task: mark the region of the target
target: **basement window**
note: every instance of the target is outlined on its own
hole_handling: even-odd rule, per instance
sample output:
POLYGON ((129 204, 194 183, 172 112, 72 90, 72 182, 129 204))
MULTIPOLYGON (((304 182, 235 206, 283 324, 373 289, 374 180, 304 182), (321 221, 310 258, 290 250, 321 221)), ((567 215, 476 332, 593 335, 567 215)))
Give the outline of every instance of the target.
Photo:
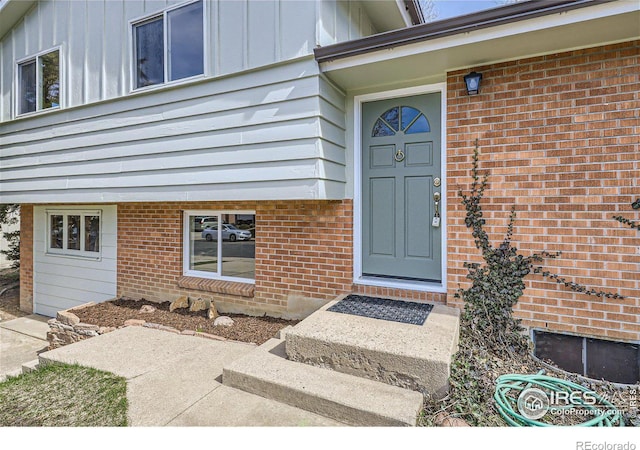
POLYGON ((636 344, 603 340, 599 339, 534 330, 533 337, 535 345, 534 355, 540 359, 551 361, 561 369, 595 379, 602 379, 614 382, 628 384, 636 384, 640 379, 640 345, 636 344))
POLYGON ((47 254, 82 257, 96 259, 100 257, 101 251, 101 211, 59 210, 48 210, 47 215, 47 254))
POLYGON ((205 278, 246 283, 254 283, 255 277, 255 211, 235 211, 231 212, 209 211, 186 211, 184 214, 183 275, 187 277, 205 278))

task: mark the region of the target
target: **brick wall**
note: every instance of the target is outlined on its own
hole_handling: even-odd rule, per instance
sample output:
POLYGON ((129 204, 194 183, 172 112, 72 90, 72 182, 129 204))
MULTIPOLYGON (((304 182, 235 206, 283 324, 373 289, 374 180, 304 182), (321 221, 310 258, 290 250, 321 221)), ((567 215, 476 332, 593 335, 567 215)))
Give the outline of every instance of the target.
POLYGON ((438 303, 445 304, 447 299, 447 294, 441 293, 426 292, 411 290, 386 287, 362 285, 354 284, 353 288, 353 292, 357 294, 368 296, 403 300, 407 300, 419 302, 438 303))
POLYGON ((33 313, 33 205, 23 204, 20 207, 20 309, 25 312, 33 313))
POLYGON ((136 298, 143 297, 156 301, 172 300, 178 295, 200 296, 213 299, 226 310, 260 313, 265 311, 275 315, 288 315, 304 309, 312 299, 327 300, 350 290, 352 279, 352 201, 279 201, 273 202, 208 203, 124 203, 118 205, 118 294, 136 298), (251 298, 190 290, 178 287, 178 281, 182 276, 182 253, 183 243, 182 226, 183 210, 256 210, 256 277, 255 296, 251 298))
POLYGON ((640 219, 640 214, 629 205, 640 195, 640 41, 631 42, 473 68, 483 74, 481 93, 475 96, 466 95, 463 78, 469 69, 448 73, 448 202, 449 302, 458 285, 467 286, 463 262, 480 260, 470 233, 464 224, 464 211, 457 194, 459 189, 468 190, 474 140, 478 137, 481 150, 481 168, 491 172, 484 203, 490 235, 496 242, 504 236, 510 207, 515 203, 518 214, 514 240, 524 255, 545 250, 563 252, 559 260, 546 261, 546 266, 572 281, 626 296, 624 300, 603 299, 575 293, 537 275, 528 275, 527 288, 516 310, 527 325, 544 329, 632 341, 640 339, 640 233, 613 220, 611 216, 619 214, 634 220, 640 219))

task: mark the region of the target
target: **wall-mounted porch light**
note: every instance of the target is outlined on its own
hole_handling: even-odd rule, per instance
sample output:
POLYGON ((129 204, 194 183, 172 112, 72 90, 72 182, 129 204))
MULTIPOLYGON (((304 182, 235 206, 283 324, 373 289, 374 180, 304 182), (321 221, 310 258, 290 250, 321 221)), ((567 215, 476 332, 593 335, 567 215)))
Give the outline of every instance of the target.
POLYGON ((474 71, 463 77, 464 78, 466 85, 468 95, 475 95, 479 93, 480 87, 480 82, 482 78, 482 74, 474 71))

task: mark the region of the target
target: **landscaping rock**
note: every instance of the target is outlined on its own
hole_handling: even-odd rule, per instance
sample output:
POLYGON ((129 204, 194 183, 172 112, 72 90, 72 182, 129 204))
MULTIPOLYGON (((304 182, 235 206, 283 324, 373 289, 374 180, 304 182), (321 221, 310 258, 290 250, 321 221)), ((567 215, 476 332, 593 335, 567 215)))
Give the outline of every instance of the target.
POLYGON ((211 302, 211 304, 208 310, 207 315, 208 319, 213 320, 217 319, 219 316, 219 314, 217 310, 214 302, 211 302))
POLYGON ((451 416, 447 413, 443 411, 437 414, 434 419, 434 425, 441 427, 469 427, 470 425, 463 419, 456 417, 451 416))
POLYGON ((103 334, 114 331, 117 329, 114 327, 100 327, 98 331, 100 335, 101 334, 103 334))
POLYGON ((139 309, 140 313, 152 313, 156 311, 156 308, 150 305, 144 305, 139 309))
POLYGON ((228 327, 233 326, 234 322, 230 317, 226 316, 221 316, 217 318, 216 318, 214 322, 214 326, 224 326, 228 327))
POLYGON ((75 331, 98 331, 100 327, 99 326, 85 323, 79 323, 74 326, 75 331))
POLYGON ((176 309, 188 308, 189 306, 189 301, 188 296, 182 296, 180 297, 170 304, 169 311, 172 312, 176 309))
POLYGON ((80 321, 79 317, 72 313, 68 311, 58 311, 56 317, 57 321, 61 323, 69 326, 73 326, 79 323, 80 323, 80 321))
POLYGON ((136 319, 129 319, 124 322, 124 325, 125 327, 130 326, 143 326, 146 322, 147 321, 136 319))
POLYGON ((200 298, 199 298, 191 302, 189 309, 191 312, 195 312, 202 311, 208 309, 208 307, 207 303, 204 299, 200 298))

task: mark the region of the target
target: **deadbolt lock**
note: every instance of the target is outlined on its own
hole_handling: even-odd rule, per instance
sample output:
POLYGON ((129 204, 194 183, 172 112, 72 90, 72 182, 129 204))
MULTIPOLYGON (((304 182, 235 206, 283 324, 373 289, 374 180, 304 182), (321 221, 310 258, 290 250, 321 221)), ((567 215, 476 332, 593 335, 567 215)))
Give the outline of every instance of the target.
POLYGON ((433 185, 435 187, 439 187, 441 184, 441 179, 439 177, 435 177, 437 178, 434 178, 433 185))

